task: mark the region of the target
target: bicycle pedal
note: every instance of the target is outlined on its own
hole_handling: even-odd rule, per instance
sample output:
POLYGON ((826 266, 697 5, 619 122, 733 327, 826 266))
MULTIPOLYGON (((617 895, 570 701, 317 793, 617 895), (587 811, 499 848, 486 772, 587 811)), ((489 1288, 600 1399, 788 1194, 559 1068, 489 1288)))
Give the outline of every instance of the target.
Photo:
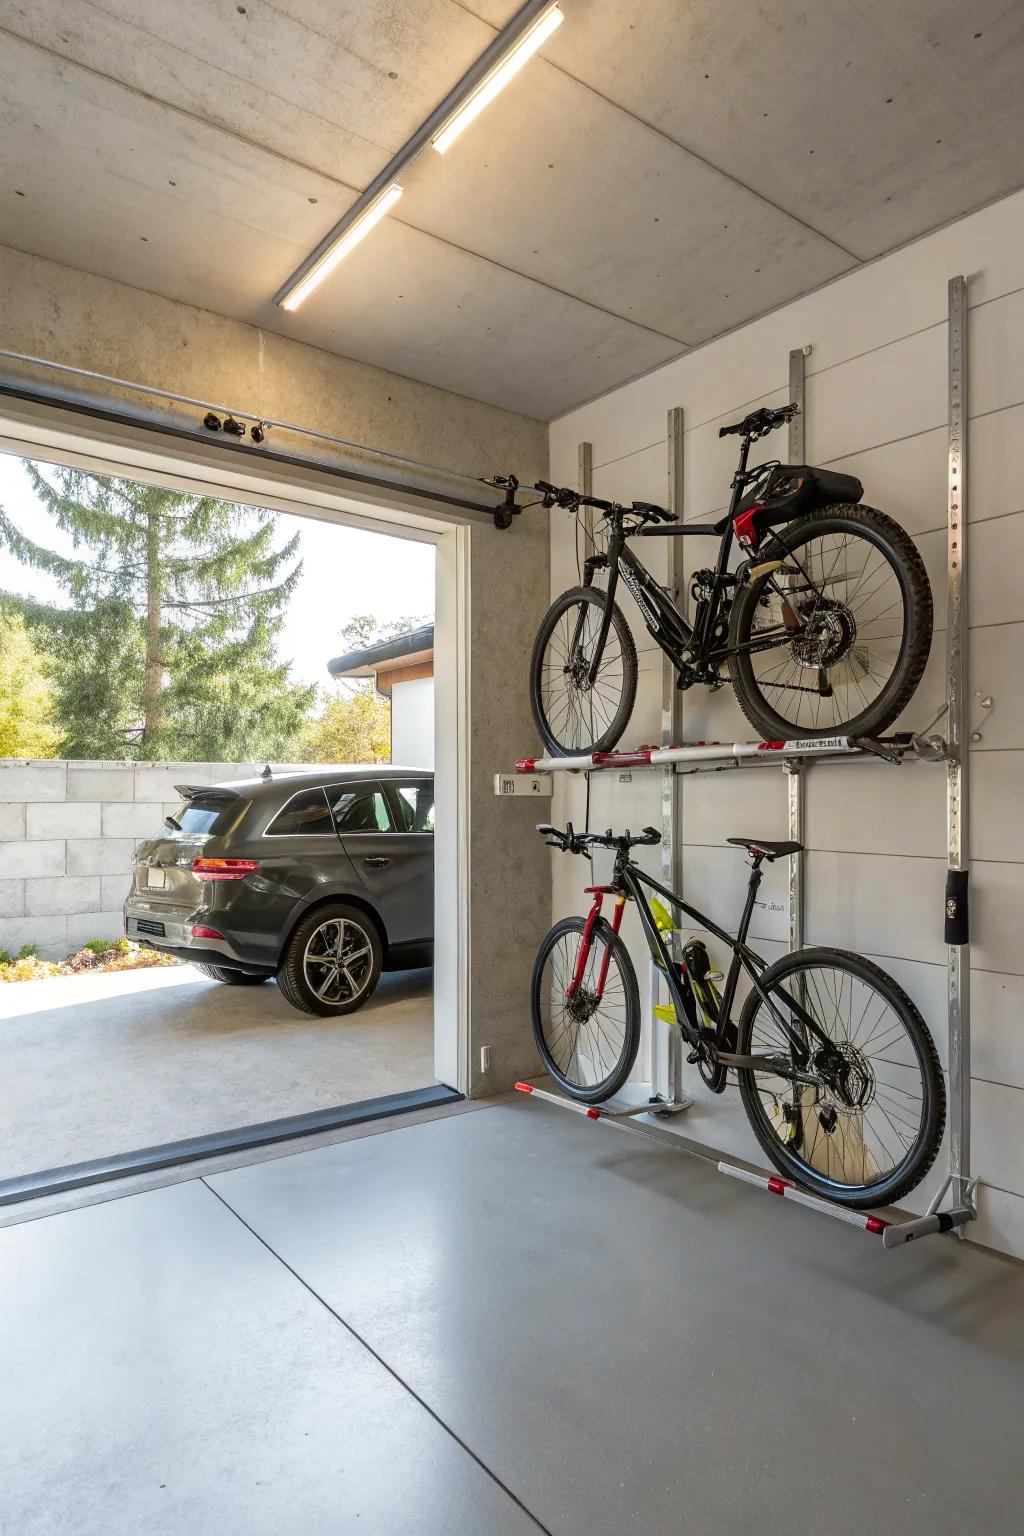
POLYGON ((687 1064, 692 1065, 698 1064, 703 1059, 703 1053, 700 1051, 695 1049, 688 1054, 686 1058, 687 1064))

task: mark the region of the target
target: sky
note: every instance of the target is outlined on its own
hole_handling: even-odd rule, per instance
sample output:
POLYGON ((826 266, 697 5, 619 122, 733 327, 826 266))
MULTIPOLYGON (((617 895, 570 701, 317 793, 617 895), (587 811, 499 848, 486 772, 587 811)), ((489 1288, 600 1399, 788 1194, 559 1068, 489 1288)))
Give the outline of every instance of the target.
MULTIPOLYGON (((292 661, 291 676, 295 680, 331 689, 326 660, 344 650, 339 631, 356 614, 371 613, 381 622, 434 613, 434 549, 432 545, 279 513, 278 546, 299 531, 303 573, 289 607, 279 642, 279 656, 292 661)), ((56 530, 49 515, 38 504, 20 459, 0 453, 0 505, 19 531, 43 545, 69 554, 71 541, 56 530)), ((66 602, 55 580, 16 561, 6 549, 0 549, 0 589, 51 601, 66 602)))

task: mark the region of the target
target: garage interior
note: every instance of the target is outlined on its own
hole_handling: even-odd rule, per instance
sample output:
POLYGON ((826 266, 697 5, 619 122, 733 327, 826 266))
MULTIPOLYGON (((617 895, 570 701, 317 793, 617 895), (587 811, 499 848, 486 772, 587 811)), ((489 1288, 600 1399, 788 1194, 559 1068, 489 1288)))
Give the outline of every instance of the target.
MULTIPOLYGON (((1024 1121, 1021 599, 1024 529, 1016 451, 1024 424, 1024 6, 1002 3, 859 4, 460 0, 187 4, 0 0, 0 450, 436 542, 435 1075, 460 1101, 160 1167, 0 1206, 3 1374, 17 1393, 0 1457, 0 1526, 18 1532, 485 1532, 754 1531, 801 1519, 819 1531, 1016 1532, 1023 1486, 1015 1454, 1024 1365, 1024 1121), (631 590, 617 598, 637 643, 637 690, 620 757, 574 766, 546 758, 528 695, 534 640, 551 600, 580 581, 588 518, 483 484, 496 474, 669 509, 684 525, 722 518, 736 455, 721 427, 796 400, 801 413, 756 453, 852 476, 916 544, 934 599, 929 661, 881 756, 859 745, 756 744, 730 687, 678 689, 631 590), (543 1075, 530 1023, 533 962, 553 921, 587 914, 583 886, 610 879, 605 852, 590 866, 546 848, 535 824, 656 831, 636 860, 734 933, 748 871, 728 837, 798 842, 766 868, 749 940, 769 963, 805 946, 853 950, 894 979, 923 1017, 937 1047, 947 1126, 933 1166, 897 1206, 854 1212, 777 1177, 730 1081, 719 1095, 654 1008, 666 997, 635 910, 625 912, 622 945, 639 979, 640 1049, 623 1097, 588 1116, 543 1075)), ((643 550, 655 579, 683 602, 714 547, 704 539, 663 538, 643 550)))

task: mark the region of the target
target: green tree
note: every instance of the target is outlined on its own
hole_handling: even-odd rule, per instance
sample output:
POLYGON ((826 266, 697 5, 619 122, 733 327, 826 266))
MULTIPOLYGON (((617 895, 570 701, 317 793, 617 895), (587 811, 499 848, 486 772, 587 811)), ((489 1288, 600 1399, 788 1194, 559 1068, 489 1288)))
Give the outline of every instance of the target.
POLYGON ((287 757, 300 736, 316 690, 289 684, 287 664, 277 661, 274 644, 302 567, 296 557, 298 535, 276 548, 273 514, 207 497, 63 468, 47 470, 25 463, 37 496, 58 529, 72 540, 71 556, 27 538, 0 508, 0 540, 19 561, 54 576, 68 597, 67 607, 16 600, 47 653, 63 756, 217 760, 287 757))
POLYGON ((53 701, 40 656, 20 615, 0 610, 0 757, 43 758, 54 756, 59 737, 52 718, 53 701))
POLYGON ((433 618, 428 615, 408 616, 392 621, 378 621, 375 616, 367 614, 357 614, 340 630, 340 637, 348 651, 362 650, 431 623, 433 618))
POLYGON ((309 723, 302 749, 302 761, 329 764, 353 764, 391 761, 390 700, 371 689, 362 689, 352 694, 342 695, 329 699, 321 715, 309 723))

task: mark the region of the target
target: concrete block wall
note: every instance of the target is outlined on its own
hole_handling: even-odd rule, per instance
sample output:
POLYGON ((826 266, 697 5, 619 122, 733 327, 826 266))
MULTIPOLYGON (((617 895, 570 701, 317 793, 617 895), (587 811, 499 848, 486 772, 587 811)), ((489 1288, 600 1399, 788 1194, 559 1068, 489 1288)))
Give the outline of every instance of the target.
MULTIPOLYGON (((1024 948, 1024 838, 1020 808, 1024 784, 1024 594, 1024 502, 1017 459, 1024 422, 1024 194, 1017 194, 879 260, 552 423, 551 479, 573 484, 580 440, 593 443, 594 493, 601 497, 666 499, 666 411, 684 407, 684 517, 703 522, 723 511, 737 446, 717 430, 761 403, 777 406, 788 399, 788 350, 807 344, 807 461, 858 475, 868 501, 895 516, 915 538, 928 568, 935 601, 935 634, 926 674, 898 729, 927 728, 944 705, 947 389, 947 279, 969 275, 969 502, 970 680, 972 891, 972 1169, 983 1181, 979 1218, 966 1235, 1024 1258, 1024 948)), ((945 771, 922 762, 893 770, 877 763, 811 768, 806 780, 806 941, 851 947, 878 960, 915 999, 946 1062, 946 958, 941 923, 945 872, 945 771)), ((723 843, 729 834, 787 836, 786 797, 782 773, 757 771, 697 776, 682 780, 683 881, 688 897, 726 927, 736 922, 746 876, 743 858, 723 843)), ((723 1150, 763 1163, 732 1090, 714 1101, 693 1072, 686 1083, 697 1104, 677 1129, 723 1150)), ((660 777, 635 772, 627 785, 616 775, 594 775, 591 825, 639 826, 660 821, 660 777)), ((619 595, 639 644, 640 684, 626 745, 661 739, 661 658, 628 595, 619 595)), ((727 687, 714 696, 697 687, 683 697, 685 739, 747 739, 751 733, 727 687)), ((751 940, 769 960, 784 952, 787 936, 787 871, 778 864, 764 880, 751 940)), ((552 589, 577 584, 572 524, 552 517, 552 589)), ((578 861, 554 857, 554 915, 582 911, 578 861)), ((559 776, 551 819, 583 821, 585 787, 559 776)), ((624 928, 644 988, 650 970, 634 918, 624 928)), ((707 565, 713 546, 698 538, 685 541, 692 566, 707 565)), ((664 550, 654 540, 644 554, 655 572, 668 570, 664 550)), ((936 1186, 938 1167, 905 1204, 925 1203, 936 1186)), ((763 457, 786 452, 782 432, 760 446, 763 457)))
POLYGON ((0 760, 0 948, 14 953, 25 943, 37 944, 42 958, 62 959, 91 938, 117 938, 123 931, 122 905, 130 885, 132 857, 137 843, 155 834, 165 816, 181 803, 174 784, 226 782, 253 776, 264 764, 184 763, 137 763, 114 761, 0 760))

